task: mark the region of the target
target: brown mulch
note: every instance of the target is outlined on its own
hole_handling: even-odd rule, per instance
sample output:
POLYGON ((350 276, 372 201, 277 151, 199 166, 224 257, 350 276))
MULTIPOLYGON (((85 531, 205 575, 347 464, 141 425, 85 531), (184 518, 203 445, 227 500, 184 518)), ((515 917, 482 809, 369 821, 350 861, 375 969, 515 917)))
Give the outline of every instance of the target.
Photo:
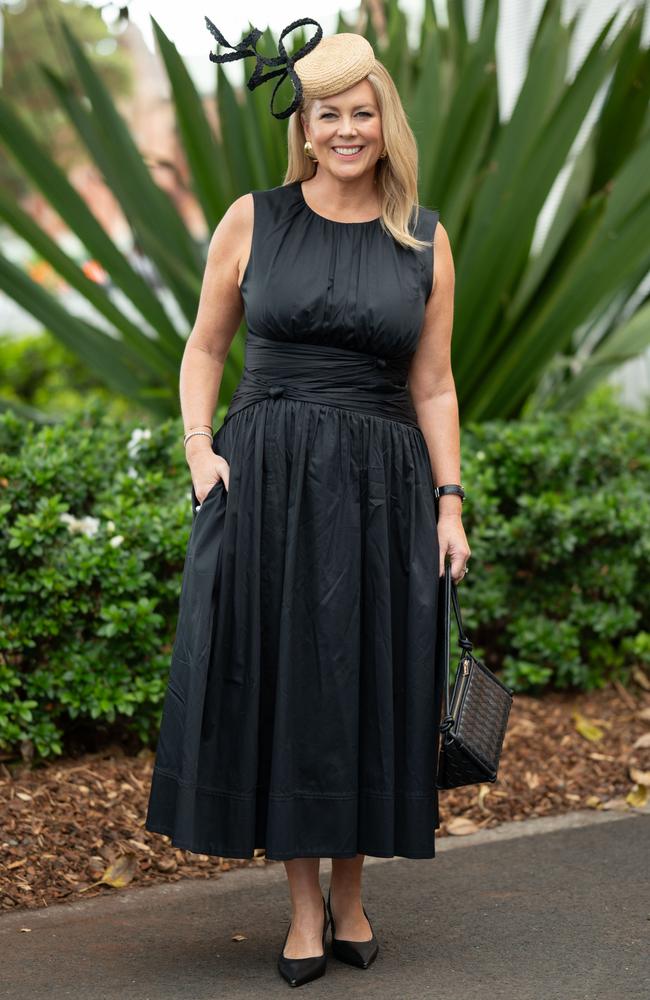
MULTIPOLYGON (((0 913, 42 907, 120 891, 126 885, 149 885, 189 878, 213 878, 232 868, 269 865, 262 849, 250 860, 233 860, 196 854, 170 846, 169 839, 143 829, 154 754, 149 749, 133 757, 113 745, 104 751, 33 768, 18 762, 0 758, 0 798, 2 813, 0 840, 0 913)), ((514 820, 560 814, 582 808, 647 809, 650 776, 650 679, 638 668, 629 689, 617 683, 593 693, 553 692, 538 699, 523 695, 515 695, 497 782, 440 792, 441 827, 436 836, 460 835, 514 820)))

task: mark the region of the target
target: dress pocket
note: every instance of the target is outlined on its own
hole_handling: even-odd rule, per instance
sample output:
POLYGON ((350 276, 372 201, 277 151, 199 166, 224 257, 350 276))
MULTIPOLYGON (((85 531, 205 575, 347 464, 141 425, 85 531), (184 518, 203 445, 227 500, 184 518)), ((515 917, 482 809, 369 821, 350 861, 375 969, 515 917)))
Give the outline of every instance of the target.
POLYGON ((225 490, 224 482, 221 479, 213 485, 204 499, 202 503, 199 503, 193 484, 191 485, 192 501, 192 511, 195 516, 201 509, 204 504, 208 501, 222 488, 225 490))

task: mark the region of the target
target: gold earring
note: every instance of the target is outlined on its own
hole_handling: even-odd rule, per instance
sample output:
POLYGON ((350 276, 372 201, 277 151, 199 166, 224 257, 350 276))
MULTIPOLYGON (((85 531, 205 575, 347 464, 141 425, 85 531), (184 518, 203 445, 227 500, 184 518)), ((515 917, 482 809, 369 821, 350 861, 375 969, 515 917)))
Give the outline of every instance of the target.
POLYGON ((388 153, 386 148, 385 147, 382 153, 381 153, 379 158, 381 159, 385 159, 388 157, 388 153))
POLYGON ((304 144, 304 152, 307 157, 317 162, 317 158, 313 155, 313 148, 311 143, 308 139, 304 144))

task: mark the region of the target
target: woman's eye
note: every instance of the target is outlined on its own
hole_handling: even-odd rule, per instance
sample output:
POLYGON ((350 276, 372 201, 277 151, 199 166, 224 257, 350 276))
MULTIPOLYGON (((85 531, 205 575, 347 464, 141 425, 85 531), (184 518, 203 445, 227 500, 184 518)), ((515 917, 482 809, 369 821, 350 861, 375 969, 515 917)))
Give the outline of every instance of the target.
MULTIPOLYGON (((372 114, 364 111, 365 112, 360 112, 357 114, 363 115, 368 117, 372 117, 372 114)), ((321 118, 325 118, 333 116, 334 113, 324 113, 321 117, 321 118)))

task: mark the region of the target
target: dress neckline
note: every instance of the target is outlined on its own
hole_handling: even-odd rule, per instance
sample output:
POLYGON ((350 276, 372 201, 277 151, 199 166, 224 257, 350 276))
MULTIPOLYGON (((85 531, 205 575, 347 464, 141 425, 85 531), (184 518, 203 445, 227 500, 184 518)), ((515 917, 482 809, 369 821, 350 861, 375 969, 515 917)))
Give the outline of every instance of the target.
POLYGON ((366 226, 375 225, 381 221, 381 215, 370 220, 345 222, 329 219, 316 212, 310 207, 305 198, 302 188, 302 181, 299 180, 295 182, 296 189, 299 199, 309 214, 331 225, 342 226, 366 226))

